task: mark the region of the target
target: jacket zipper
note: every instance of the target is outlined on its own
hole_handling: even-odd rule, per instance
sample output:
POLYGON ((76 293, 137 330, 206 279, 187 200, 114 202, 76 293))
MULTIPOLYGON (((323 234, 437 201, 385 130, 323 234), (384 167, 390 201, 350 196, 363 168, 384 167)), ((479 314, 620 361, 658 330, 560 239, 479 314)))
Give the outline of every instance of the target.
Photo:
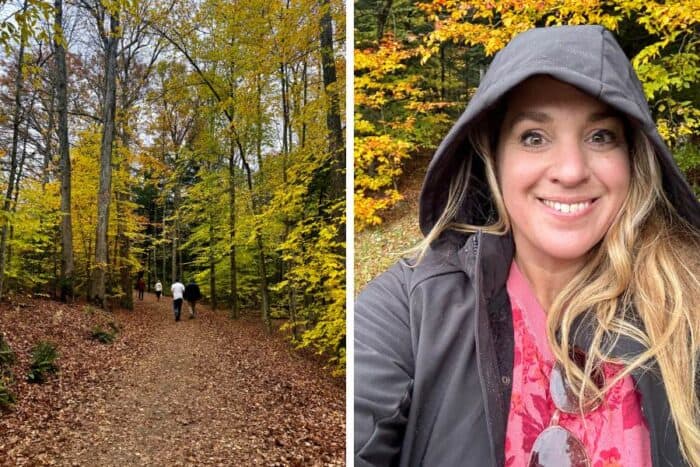
POLYGON ((480 307, 481 297, 481 276, 480 272, 481 258, 481 243, 482 231, 478 230, 475 234, 472 250, 475 260, 474 266, 475 308, 476 349, 477 351, 477 363, 480 375, 480 379, 482 394, 482 399, 484 406, 486 423, 491 455, 491 465, 497 467, 497 457, 495 451, 493 436, 493 428, 491 424, 490 410, 491 408, 488 399, 488 392, 485 379, 488 371, 483 366, 481 361, 482 357, 482 343, 480 338, 481 306, 480 307))

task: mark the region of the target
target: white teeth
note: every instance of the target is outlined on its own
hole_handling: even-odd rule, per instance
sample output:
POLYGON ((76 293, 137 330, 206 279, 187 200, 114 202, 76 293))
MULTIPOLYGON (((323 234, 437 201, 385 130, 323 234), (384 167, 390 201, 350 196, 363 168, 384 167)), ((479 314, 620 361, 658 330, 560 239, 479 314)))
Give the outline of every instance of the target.
POLYGON ((559 212, 567 214, 571 213, 572 214, 584 209, 591 203, 589 202, 584 202, 569 204, 561 203, 543 199, 543 203, 549 207, 559 212))

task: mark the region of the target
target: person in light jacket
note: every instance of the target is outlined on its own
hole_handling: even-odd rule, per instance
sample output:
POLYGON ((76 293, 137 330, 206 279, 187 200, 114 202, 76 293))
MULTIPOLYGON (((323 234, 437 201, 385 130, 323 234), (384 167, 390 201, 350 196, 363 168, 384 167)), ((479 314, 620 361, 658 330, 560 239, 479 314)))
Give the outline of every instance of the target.
POLYGON ((171 286, 171 289, 173 301, 173 310, 175 321, 180 321, 183 300, 183 296, 185 289, 185 287, 177 278, 171 286))
POLYGON ((565 26, 533 29, 517 35, 494 59, 469 105, 437 149, 426 174, 419 202, 420 227, 426 238, 413 258, 402 260, 369 284, 357 298, 354 319, 354 466, 671 466, 700 465, 700 422, 698 360, 700 348, 700 204, 657 131, 636 74, 612 34, 601 26, 565 26))
POLYGON ((155 292, 157 299, 157 301, 159 301, 162 293, 163 288, 162 284, 160 280, 157 280, 157 281, 154 287, 155 292))

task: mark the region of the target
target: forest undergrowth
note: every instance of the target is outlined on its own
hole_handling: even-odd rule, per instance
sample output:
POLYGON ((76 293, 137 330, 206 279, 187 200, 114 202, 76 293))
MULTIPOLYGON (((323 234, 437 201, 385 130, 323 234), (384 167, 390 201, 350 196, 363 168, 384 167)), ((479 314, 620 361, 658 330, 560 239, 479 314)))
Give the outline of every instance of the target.
POLYGON ((418 155, 408 160, 397 185, 403 199, 385 213, 381 224, 369 227, 355 234, 355 294, 357 295, 368 282, 388 268, 402 257, 406 250, 415 247, 422 238, 418 222, 418 201, 423 180, 431 155, 418 155))

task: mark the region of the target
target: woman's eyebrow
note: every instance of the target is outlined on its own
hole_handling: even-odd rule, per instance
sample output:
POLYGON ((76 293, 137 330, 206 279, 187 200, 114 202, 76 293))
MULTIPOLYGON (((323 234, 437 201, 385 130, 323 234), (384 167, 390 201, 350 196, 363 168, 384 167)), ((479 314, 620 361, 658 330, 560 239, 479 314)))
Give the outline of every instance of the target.
POLYGON ((592 123, 611 118, 620 119, 620 115, 616 112, 609 110, 604 110, 606 111, 597 112, 590 115, 587 119, 589 123, 592 123))
POLYGON ((522 121, 531 120, 540 123, 548 123, 553 121, 553 118, 545 112, 537 111, 523 111, 514 115, 510 120, 508 126, 509 128, 513 128, 516 125, 522 121))
MULTIPOLYGON (((508 120, 508 128, 512 128, 522 121, 529 120, 541 123, 550 123, 555 119, 545 112, 539 111, 527 111, 527 110, 518 113, 508 120)), ((589 115, 587 119, 588 123, 593 123, 612 118, 616 119, 620 118, 619 113, 609 110, 605 110, 600 112, 596 112, 589 115)))

